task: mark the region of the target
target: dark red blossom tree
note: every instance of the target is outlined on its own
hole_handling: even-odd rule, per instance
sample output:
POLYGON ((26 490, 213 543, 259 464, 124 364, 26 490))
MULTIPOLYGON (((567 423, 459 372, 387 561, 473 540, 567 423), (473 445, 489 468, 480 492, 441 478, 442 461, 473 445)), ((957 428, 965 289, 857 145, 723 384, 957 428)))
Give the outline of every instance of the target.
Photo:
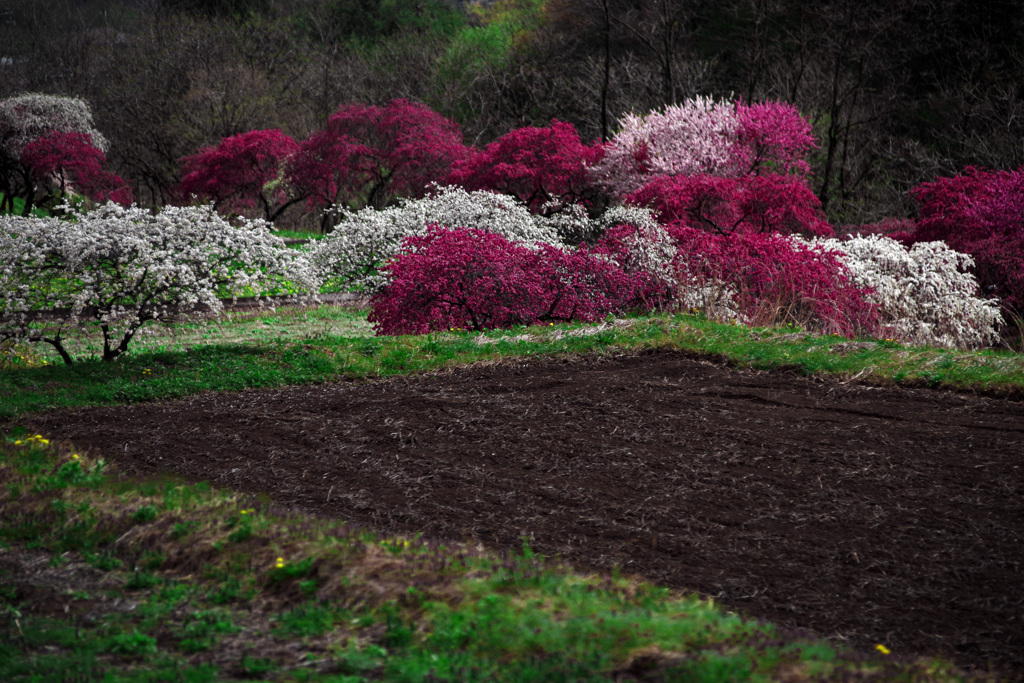
POLYGON ((352 208, 371 207, 382 208, 399 196, 421 197, 430 185, 446 178, 452 163, 466 155, 468 151, 463 145, 458 125, 424 106, 404 100, 395 100, 384 107, 354 104, 343 106, 329 118, 326 128, 301 143, 299 150, 287 165, 287 178, 290 185, 306 193, 310 209, 337 204, 352 208))
POLYGON ((992 171, 970 167, 959 175, 922 184, 911 192, 921 207, 916 230, 908 236, 910 242, 942 240, 954 249, 971 255, 975 261, 975 273, 986 294, 1000 297, 1007 312, 1024 317, 1024 167, 1014 171, 992 171))
POLYGON ((770 175, 727 178, 708 175, 678 176, 660 176, 626 198, 627 203, 654 209, 664 223, 677 223, 723 235, 734 233, 775 233, 831 236, 834 232, 822 213, 818 199, 801 179, 792 176, 770 175))
POLYGON ((33 204, 43 205, 66 196, 68 192, 76 192, 98 202, 113 201, 123 205, 132 204, 132 193, 121 178, 102 168, 106 160, 102 151, 93 145, 90 135, 76 132, 50 132, 26 145, 20 157, 25 179, 23 194, 26 204, 26 214, 33 204))
POLYGON ((187 201, 192 195, 202 200, 212 200, 216 208, 247 216, 259 215, 269 221, 275 220, 289 207, 305 198, 305 195, 292 193, 281 179, 281 164, 300 148, 294 139, 277 129, 252 131, 222 139, 216 147, 208 147, 191 156, 182 158, 183 177, 178 187, 178 194, 187 201))
POLYGON ((533 213, 552 213, 569 204, 581 203, 590 208, 602 209, 608 200, 587 169, 603 156, 603 147, 600 143, 588 146, 582 142, 573 124, 553 120, 549 127, 524 127, 513 130, 478 152, 454 164, 448 182, 464 186, 468 190, 488 190, 512 195, 524 202, 533 213))
POLYGON ((499 235, 472 229, 451 230, 435 226, 426 235, 406 238, 404 250, 383 268, 391 275, 391 283, 371 300, 372 310, 368 318, 379 334, 418 334, 453 328, 481 330, 552 321, 592 321, 635 302, 637 285, 644 279, 642 275, 629 275, 609 260, 592 256, 584 249, 568 252, 539 242, 536 250, 513 243, 499 235))

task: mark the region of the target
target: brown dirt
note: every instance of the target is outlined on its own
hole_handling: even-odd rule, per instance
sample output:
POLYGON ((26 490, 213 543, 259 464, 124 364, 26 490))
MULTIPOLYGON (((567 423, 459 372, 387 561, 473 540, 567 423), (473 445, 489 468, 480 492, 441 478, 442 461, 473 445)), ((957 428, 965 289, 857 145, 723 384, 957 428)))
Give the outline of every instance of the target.
POLYGON ((570 561, 579 568, 621 569, 662 584, 703 594, 746 614, 867 648, 882 642, 899 654, 943 655, 965 668, 1024 679, 1024 403, 921 389, 873 388, 791 375, 740 370, 672 351, 612 356, 534 359, 481 365, 424 376, 200 396, 168 403, 57 412, 29 417, 26 427, 100 451, 130 475, 174 473, 238 490, 268 494, 278 503, 392 532, 421 532, 430 537, 479 540, 496 549, 518 549, 525 535, 535 550, 570 561))

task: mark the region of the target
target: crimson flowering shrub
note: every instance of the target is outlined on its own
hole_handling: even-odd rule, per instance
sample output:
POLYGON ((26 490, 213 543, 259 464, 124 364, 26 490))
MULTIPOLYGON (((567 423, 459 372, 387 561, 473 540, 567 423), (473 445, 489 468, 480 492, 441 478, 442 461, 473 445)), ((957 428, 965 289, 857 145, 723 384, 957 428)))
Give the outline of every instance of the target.
POLYGON ((911 192, 921 207, 916 230, 908 236, 911 243, 941 240, 957 251, 969 254, 974 260, 974 272, 985 293, 999 297, 1007 314, 1024 316, 1024 168, 1013 171, 991 171, 968 167, 958 176, 938 179, 921 185, 911 192))
POLYGON ((295 140, 278 129, 252 131, 222 139, 216 146, 204 148, 195 154, 181 159, 183 177, 178 187, 178 193, 186 200, 193 196, 204 202, 209 201, 218 209, 253 218, 256 214, 271 222, 291 205, 302 200, 303 196, 289 196, 280 178, 282 163, 300 148, 295 140))
POLYGON ((391 282, 371 299, 372 310, 368 318, 379 334, 418 334, 453 328, 480 330, 551 321, 592 321, 633 304, 641 277, 629 275, 609 260, 590 255, 585 249, 568 252, 548 244, 539 244, 533 249, 511 242, 500 235, 472 229, 450 229, 434 226, 424 235, 407 237, 402 251, 384 267, 391 282))
POLYGON ((355 209, 363 207, 383 208, 398 196, 421 197, 430 185, 447 175, 451 164, 467 154, 458 125, 424 106, 403 100, 395 100, 384 107, 354 104, 342 106, 329 118, 326 128, 302 142, 286 166, 286 178, 290 186, 305 194, 310 208, 321 208, 336 204, 355 209))
POLYGON ((576 130, 572 124, 554 120, 549 127, 526 127, 515 129, 484 148, 454 163, 447 181, 470 190, 488 190, 512 195, 524 203, 534 213, 554 213, 566 206, 576 204, 591 206, 602 202, 603 192, 591 176, 587 167, 597 162, 604 152, 601 144, 589 145, 582 143, 576 130))
POLYGON ((676 271, 677 305, 682 308, 698 309, 715 318, 736 320, 745 324, 764 325, 793 323, 803 327, 851 337, 876 332, 879 322, 877 307, 869 301, 870 290, 855 283, 839 254, 819 246, 807 244, 781 234, 742 232, 718 234, 677 223, 667 227, 677 246, 677 253, 673 265, 676 271))
POLYGON ((40 189, 44 194, 35 197, 35 204, 46 204, 52 200, 64 198, 68 191, 78 192, 97 202, 112 201, 122 205, 132 204, 132 193, 119 176, 102 168, 106 160, 103 152, 93 145, 90 134, 72 132, 68 133, 54 131, 38 138, 26 145, 21 155, 21 164, 27 169, 36 189, 31 190, 35 196, 40 189))
POLYGON ((774 233, 830 236, 834 233, 825 219, 818 199, 801 178, 779 175, 747 176, 731 178, 701 174, 689 176, 660 176, 626 198, 627 203, 652 208, 665 223, 678 223, 722 235, 734 233, 774 233))

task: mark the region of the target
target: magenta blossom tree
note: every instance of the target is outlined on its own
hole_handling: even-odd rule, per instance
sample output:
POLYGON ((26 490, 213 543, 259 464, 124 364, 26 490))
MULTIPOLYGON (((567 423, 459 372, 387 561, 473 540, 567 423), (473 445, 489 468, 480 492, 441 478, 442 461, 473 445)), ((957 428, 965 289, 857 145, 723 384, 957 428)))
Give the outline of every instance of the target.
POLYGON ((554 120, 546 127, 526 127, 515 129, 479 151, 455 163, 447 181, 472 190, 487 190, 508 194, 519 199, 534 213, 552 214, 573 203, 600 210, 608 200, 587 169, 603 156, 603 145, 584 145, 572 124, 554 120))
POLYGON ((25 172, 24 198, 30 210, 32 204, 46 205, 64 198, 68 192, 77 192, 97 202, 113 201, 126 206, 132 203, 132 192, 120 177, 104 169, 105 156, 101 150, 93 145, 90 134, 76 133, 51 132, 27 144, 21 154, 21 164, 25 172))
POLYGON ((452 328, 481 330, 552 321, 593 321, 633 303, 642 277, 629 275, 608 259, 593 257, 584 250, 566 252, 554 246, 538 243, 535 249, 512 243, 500 235, 473 229, 449 229, 433 226, 426 235, 406 238, 404 249, 384 267, 391 282, 371 300, 372 310, 368 318, 379 334, 419 334, 452 328))
POLYGON ((812 132, 812 125, 801 116, 795 106, 780 102, 765 102, 747 105, 742 103, 737 104, 738 125, 732 149, 736 170, 740 175, 773 173, 794 174, 805 176, 811 171, 807 158, 809 153, 818 146, 812 132))
POLYGON ((367 207, 382 208, 398 197, 421 197, 429 186, 444 179, 453 163, 467 154, 458 125, 424 106, 404 100, 395 100, 383 107, 355 104, 342 106, 329 118, 326 128, 305 140, 287 165, 286 175, 289 185, 306 194, 310 209, 338 205, 353 209, 367 207))
POLYGON ((1013 171, 992 171, 970 167, 957 176, 939 179, 919 186, 912 193, 920 207, 917 229, 909 235, 908 241, 914 243, 941 240, 957 251, 972 255, 975 263, 974 272, 986 295, 999 297, 1008 314, 1024 317, 1024 168, 1013 171))
POLYGON ((770 175, 728 178, 702 174, 690 176, 661 176, 626 198, 627 203, 653 209, 664 223, 676 223, 721 235, 736 233, 773 233, 831 236, 833 232, 820 207, 820 202, 803 180, 792 176, 770 175))
POLYGON ((211 201, 216 209, 250 217, 261 217, 272 222, 292 205, 305 199, 304 195, 292 193, 281 179, 281 168, 284 161, 298 151, 299 147, 295 140, 278 129, 252 131, 222 139, 218 145, 205 148, 191 156, 182 158, 182 179, 178 187, 178 194, 186 201, 193 196, 202 201, 211 201))

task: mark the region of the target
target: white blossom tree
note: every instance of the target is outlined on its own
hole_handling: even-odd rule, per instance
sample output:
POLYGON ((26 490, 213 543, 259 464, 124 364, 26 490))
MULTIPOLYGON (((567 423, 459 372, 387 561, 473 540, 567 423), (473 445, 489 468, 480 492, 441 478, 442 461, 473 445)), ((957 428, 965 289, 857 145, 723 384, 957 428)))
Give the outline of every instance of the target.
POLYGON ((284 241, 270 234, 270 224, 259 220, 230 224, 209 207, 166 207, 156 214, 143 209, 109 203, 85 215, 64 206, 71 220, 0 216, 0 339, 49 343, 68 365, 74 361, 65 345, 68 334, 89 326, 100 328, 103 339, 103 360, 111 361, 125 353, 132 338, 148 322, 169 322, 216 313, 223 309, 221 297, 278 292, 300 296, 316 292, 320 283, 304 255, 285 246, 284 241))

